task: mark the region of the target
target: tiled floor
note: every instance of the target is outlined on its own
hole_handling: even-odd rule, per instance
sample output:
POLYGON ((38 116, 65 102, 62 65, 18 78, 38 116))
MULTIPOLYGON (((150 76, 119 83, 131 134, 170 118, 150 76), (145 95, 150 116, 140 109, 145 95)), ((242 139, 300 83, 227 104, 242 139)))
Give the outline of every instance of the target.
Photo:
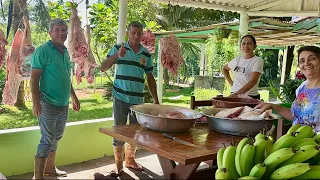
MULTIPOLYGON (((145 171, 139 172, 125 168, 123 172, 119 178, 115 178, 108 176, 109 172, 113 169, 114 165, 114 161, 113 156, 84 162, 60 167, 58 168, 68 172, 68 177, 61 177, 57 178, 53 177, 47 179, 94 179, 94 173, 100 173, 100 176, 95 175, 101 179, 123 179, 127 180, 140 179, 163 179, 163 173, 160 166, 157 156, 149 152, 143 150, 139 150, 136 154, 136 158, 137 162, 143 166, 145 171)), ((23 175, 7 177, 9 179, 32 179, 33 173, 28 173, 23 175)))

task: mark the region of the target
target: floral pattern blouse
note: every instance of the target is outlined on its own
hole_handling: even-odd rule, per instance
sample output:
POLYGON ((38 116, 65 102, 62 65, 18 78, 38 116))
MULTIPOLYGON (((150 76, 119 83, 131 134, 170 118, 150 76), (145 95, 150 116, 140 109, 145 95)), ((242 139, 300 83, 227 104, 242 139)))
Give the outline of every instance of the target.
POLYGON ((296 93, 296 98, 292 105, 291 110, 293 117, 293 124, 310 125, 312 126, 315 132, 320 133, 320 87, 310 89, 306 87, 308 81, 306 80, 297 88, 296 93))

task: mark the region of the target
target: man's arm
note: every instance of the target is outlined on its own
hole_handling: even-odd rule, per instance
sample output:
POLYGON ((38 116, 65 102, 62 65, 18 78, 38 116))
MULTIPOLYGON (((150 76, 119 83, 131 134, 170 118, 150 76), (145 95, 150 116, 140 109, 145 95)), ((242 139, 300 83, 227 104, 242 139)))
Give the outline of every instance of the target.
POLYGON ((118 52, 116 53, 105 60, 101 63, 101 65, 100 69, 103 73, 104 72, 110 69, 113 65, 114 63, 115 65, 116 59, 117 61, 119 54, 118 56, 118 52))
POLYGON ((233 82, 230 76, 229 70, 230 71, 231 70, 228 65, 229 64, 225 64, 223 67, 223 73, 226 79, 231 86, 233 86, 233 82))
POLYGON ((154 100, 155 105, 156 104, 159 104, 159 102, 157 94, 156 83, 154 77, 152 73, 148 73, 147 76, 147 81, 149 89, 154 100))
POLYGON ((36 116, 40 116, 41 114, 40 96, 39 82, 41 74, 42 74, 43 70, 41 69, 32 69, 31 74, 31 79, 30 83, 32 96, 33 106, 32 110, 34 115, 36 116))
POLYGON ((238 94, 244 94, 248 91, 255 85, 258 83, 259 78, 261 74, 260 72, 252 72, 251 74, 251 78, 241 89, 236 92, 238 94))
POLYGON ((72 102, 73 108, 75 111, 79 111, 80 109, 80 103, 77 97, 72 85, 71 86, 71 90, 70 90, 72 102))

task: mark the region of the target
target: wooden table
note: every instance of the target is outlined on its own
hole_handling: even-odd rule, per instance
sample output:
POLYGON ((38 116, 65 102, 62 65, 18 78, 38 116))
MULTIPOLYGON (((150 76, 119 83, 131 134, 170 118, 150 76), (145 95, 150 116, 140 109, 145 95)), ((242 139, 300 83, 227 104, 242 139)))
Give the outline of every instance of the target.
MULTIPOLYGON (((133 125, 124 125, 113 127, 99 128, 99 132, 100 132, 113 137, 119 140, 132 144, 156 154, 157 154, 161 166, 164 174, 165 179, 189 179, 195 174, 198 167, 201 162, 211 160, 215 160, 218 151, 225 143, 227 147, 233 140, 236 144, 243 138, 240 137, 222 134, 214 131, 210 131, 208 125, 197 124, 197 125, 186 132, 180 133, 169 133, 169 134, 193 144, 194 144, 198 147, 195 147, 179 143, 163 136, 163 133, 151 130, 143 127, 138 124, 133 125)), ((211 178, 213 178, 215 174, 211 174, 211 178)))

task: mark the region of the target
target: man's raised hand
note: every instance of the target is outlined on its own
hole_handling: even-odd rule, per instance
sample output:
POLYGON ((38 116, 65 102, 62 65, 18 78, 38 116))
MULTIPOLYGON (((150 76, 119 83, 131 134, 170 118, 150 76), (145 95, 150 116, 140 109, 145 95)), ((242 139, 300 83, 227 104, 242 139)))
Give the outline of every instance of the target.
POLYGON ((126 49, 124 47, 124 43, 122 43, 120 49, 118 51, 118 57, 120 58, 124 57, 126 53, 126 49))

